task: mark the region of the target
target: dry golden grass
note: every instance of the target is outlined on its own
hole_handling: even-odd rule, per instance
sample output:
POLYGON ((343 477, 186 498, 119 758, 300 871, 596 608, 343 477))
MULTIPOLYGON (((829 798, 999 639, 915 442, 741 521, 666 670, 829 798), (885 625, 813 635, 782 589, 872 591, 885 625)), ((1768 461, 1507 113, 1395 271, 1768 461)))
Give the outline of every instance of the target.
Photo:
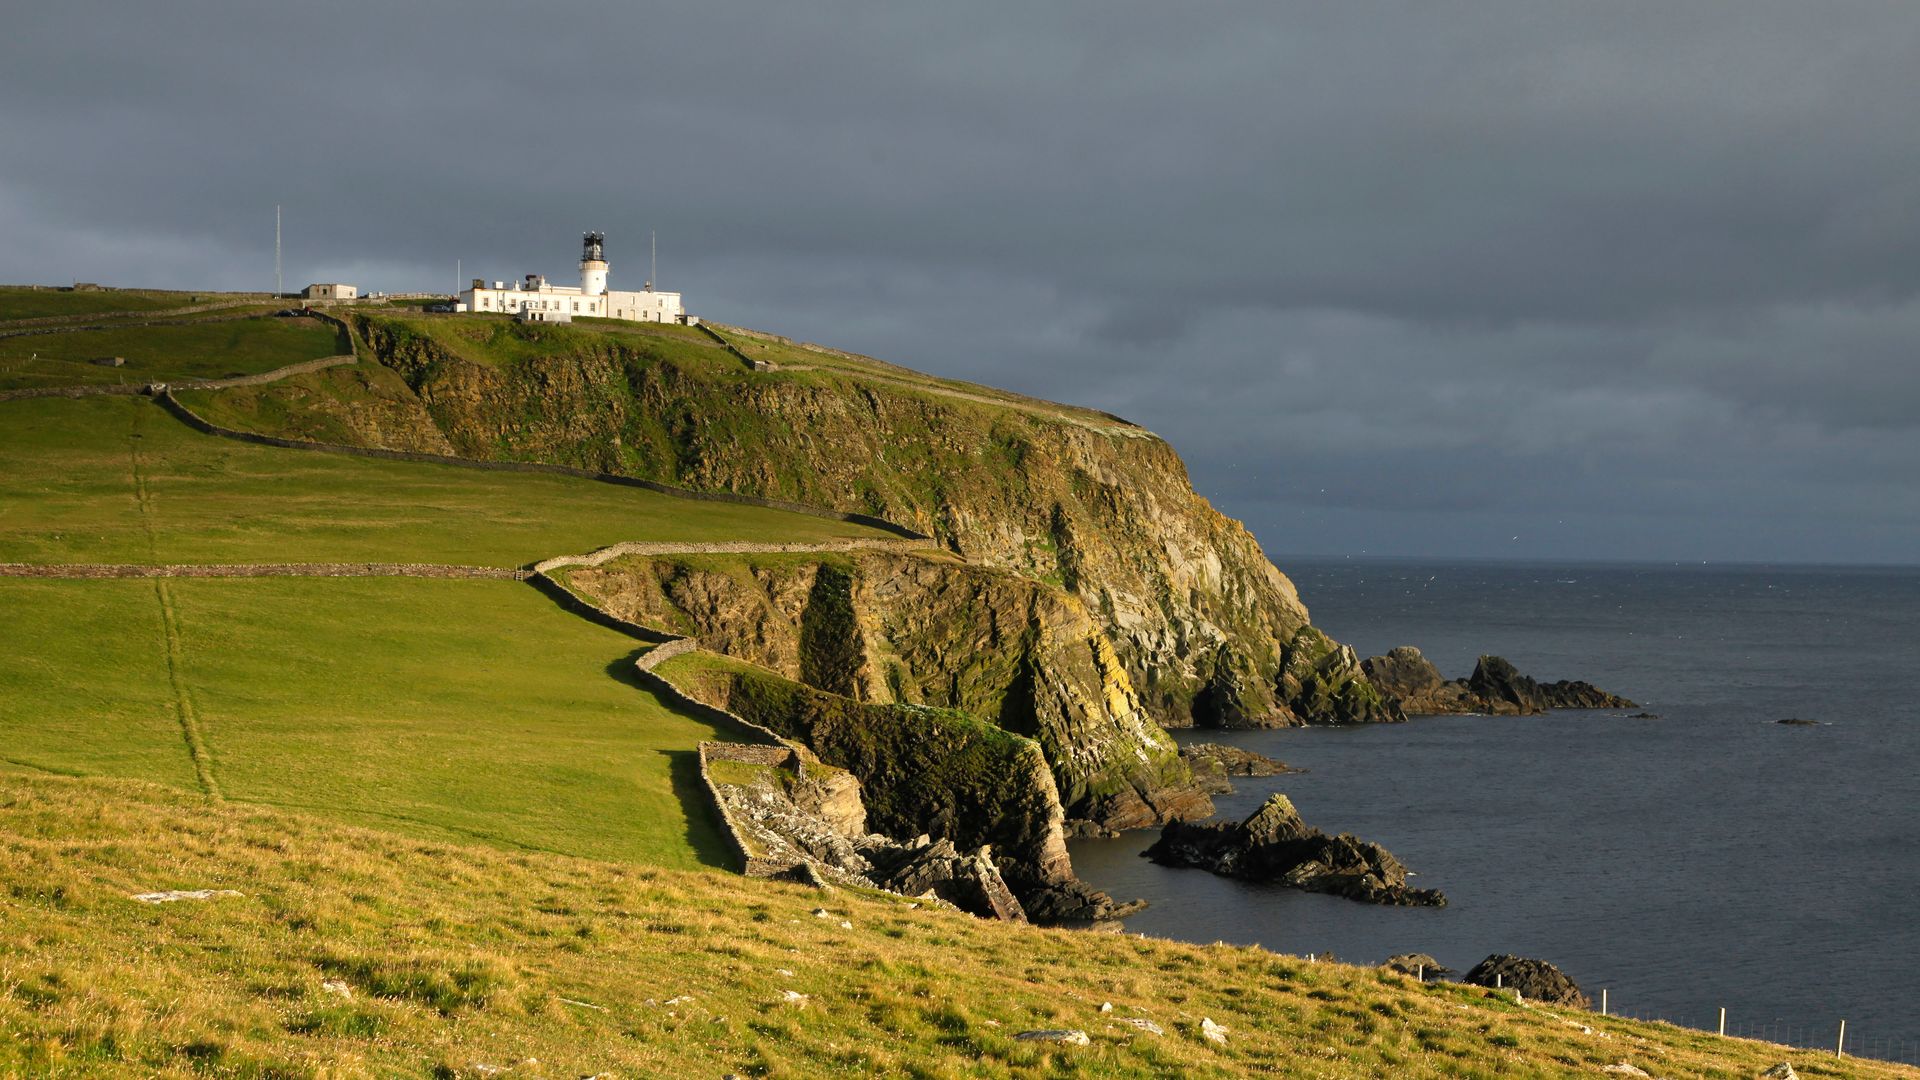
POLYGON ((486 1065, 516 1076, 1222 1076, 1598 1076, 1602 1066, 1624 1060, 1660 1077, 1749 1076, 1784 1059, 1806 1076, 1911 1077, 1915 1071, 1666 1027, 1515 1004, 1509 996, 1229 946, 1204 947, 1115 935, 1006 926, 893 902, 729 876, 418 841, 264 808, 214 804, 156 785, 0 773, 0 1076, 484 1076, 486 1065), (128 899, 151 889, 234 888, 244 895, 153 906, 128 899), (1093 1037, 1085 1048, 1015 1041, 1028 1028, 1079 1028, 1093 1037), (1200 1037, 1203 1016, 1230 1029, 1224 1046, 1200 1037), (1120 1021, 1148 1016, 1167 1032, 1154 1037, 1120 1021))

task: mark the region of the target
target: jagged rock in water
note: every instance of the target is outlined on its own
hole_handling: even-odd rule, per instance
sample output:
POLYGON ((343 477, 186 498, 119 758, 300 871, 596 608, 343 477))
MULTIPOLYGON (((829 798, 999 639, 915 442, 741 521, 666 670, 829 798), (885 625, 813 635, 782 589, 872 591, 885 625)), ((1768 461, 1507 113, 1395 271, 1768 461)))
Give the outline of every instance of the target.
POLYGON ((1295 771, 1284 763, 1253 751, 1217 743, 1200 743, 1183 746, 1180 752, 1192 772, 1196 786, 1210 794, 1227 794, 1234 790, 1228 777, 1261 777, 1279 775, 1295 771))
POLYGON ((1370 657, 1360 666, 1379 691, 1395 700, 1406 714, 1446 714, 1477 713, 1531 716, 1555 708, 1577 709, 1638 708, 1633 701, 1608 693, 1584 681, 1560 681, 1543 684, 1517 671, 1512 664, 1499 656, 1480 656, 1473 673, 1466 679, 1444 680, 1435 666, 1416 648, 1402 645, 1381 656, 1370 657))
POLYGON ((1404 712, 1411 714, 1426 714, 1480 711, 1471 706, 1463 681, 1447 681, 1433 664, 1414 646, 1400 646, 1381 656, 1369 657, 1361 666, 1378 690, 1398 700, 1404 712))
POLYGON ((1498 656, 1482 656, 1466 682, 1467 690, 1490 706, 1487 711, 1523 714, 1536 714, 1552 708, 1636 708, 1635 702, 1608 693, 1583 681, 1564 681, 1542 684, 1518 672, 1511 663, 1498 656))
POLYGON ((1445 898, 1438 890, 1409 888, 1406 868, 1384 848, 1346 834, 1331 837, 1304 822, 1286 796, 1276 793, 1242 823, 1169 823, 1146 856, 1164 865, 1198 867, 1226 876, 1285 884, 1308 891, 1328 893, 1371 903, 1416 906, 1444 906, 1445 898))
POLYGON ((1406 717, 1395 700, 1381 693, 1370 681, 1352 647, 1339 644, 1314 627, 1302 627, 1289 641, 1284 651, 1277 691, 1294 723, 1349 724, 1404 721, 1406 717))
POLYGON ((1499 986, 1517 991, 1526 1000, 1588 1009, 1592 1005, 1589 997, 1567 976, 1550 962, 1504 954, 1493 954, 1462 976, 1461 982, 1488 987, 1499 986))

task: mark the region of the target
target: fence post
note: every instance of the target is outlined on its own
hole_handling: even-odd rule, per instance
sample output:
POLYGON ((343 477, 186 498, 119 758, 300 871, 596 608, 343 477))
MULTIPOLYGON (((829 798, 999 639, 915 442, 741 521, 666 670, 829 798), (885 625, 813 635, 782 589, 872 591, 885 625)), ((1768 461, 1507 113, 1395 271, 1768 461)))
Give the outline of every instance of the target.
POLYGON ((1719 1021, 1718 1032, 1719 1036, 1724 1037, 1726 1033, 1726 1019, 1727 1013, 1725 1007, 1721 1007, 1719 1011, 1719 1021))
POLYGON ((1604 1016, 1608 1015, 1608 992, 1606 988, 1602 988, 1602 992, 1600 1013, 1604 1016))
POLYGON ((1424 983, 1424 964, 1419 964, 1417 967, 1417 980, 1422 983, 1424 983))
POLYGON ((1503 988, 1503 975, 1496 972, 1496 989, 1503 988))
POLYGON ((1842 1018, 1839 1023, 1839 1031, 1838 1040, 1836 1046, 1836 1057, 1844 1057, 1844 1047, 1846 1023, 1842 1018))

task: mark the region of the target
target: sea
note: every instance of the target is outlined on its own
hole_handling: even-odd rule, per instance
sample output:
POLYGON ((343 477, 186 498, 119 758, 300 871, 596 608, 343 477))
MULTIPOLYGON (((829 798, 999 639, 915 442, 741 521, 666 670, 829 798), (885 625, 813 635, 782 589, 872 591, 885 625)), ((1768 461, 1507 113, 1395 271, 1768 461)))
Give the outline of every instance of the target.
POLYGON ((1450 900, 1444 909, 1383 907, 1156 865, 1141 857, 1154 831, 1071 842, 1072 861, 1082 878, 1120 899, 1146 898, 1152 906, 1126 921, 1126 931, 1202 943, 1223 941, 1367 964, 1418 951, 1462 972, 1494 952, 1550 960, 1613 1012, 1716 1030, 1724 1007, 1728 1033, 1833 1050, 1845 1020, 1847 1053, 1920 1063, 1920 568, 1453 562, 1281 559, 1320 627, 1366 656, 1415 644, 1450 678, 1468 674, 1481 653, 1502 654, 1536 679, 1584 679, 1639 703, 1637 710, 1557 711, 1537 717, 1443 716, 1366 727, 1177 732, 1179 741, 1220 741, 1259 751, 1306 772, 1269 778, 1236 778, 1234 795, 1215 797, 1221 817, 1243 818, 1275 790, 1287 793, 1309 824, 1379 842, 1450 900))

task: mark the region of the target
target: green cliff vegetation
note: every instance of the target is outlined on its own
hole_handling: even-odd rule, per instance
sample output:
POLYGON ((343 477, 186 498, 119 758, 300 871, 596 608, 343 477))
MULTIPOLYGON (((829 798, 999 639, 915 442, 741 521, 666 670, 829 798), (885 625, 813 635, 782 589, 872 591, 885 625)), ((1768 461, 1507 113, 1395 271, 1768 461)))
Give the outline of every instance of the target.
POLYGON ((855 1075, 922 1077, 1531 1077, 1591 1075, 1620 1062, 1666 1078, 1750 1077, 1783 1060, 1807 1077, 1911 1078, 1915 1070, 1587 1013, 1515 1004, 1511 995, 1224 945, 1207 946, 994 923, 902 904, 739 877, 394 835, 268 807, 211 804, 188 793, 128 782, 0 774, 0 1074, 55 1077, 489 1077, 720 1077, 798 1078, 855 1075), (130 896, 162 889, 235 889, 240 895, 147 906, 130 896), (1020 1041, 1014 1036, 1029 1029, 1083 1029, 1087 1047, 1020 1041), (1227 1029, 1224 1044, 1201 1036, 1205 1018, 1227 1029))
POLYGON ((365 445, 406 446, 441 440, 461 454, 584 466, 704 489, 754 494, 880 515, 931 535, 970 560, 1060 586, 1099 618, 1145 709, 1163 724, 1284 722, 1290 714, 1275 690, 1282 647, 1309 619, 1290 582, 1269 564, 1249 533, 1194 494, 1177 454, 1149 432, 1111 416, 923 375, 877 361, 736 330, 724 331, 746 355, 779 365, 759 373, 697 330, 604 322, 557 326, 521 325, 499 318, 411 316, 373 310, 352 316, 363 360, 397 372, 418 404, 416 411, 387 386, 364 411, 348 407, 343 374, 215 396, 225 422, 270 433, 349 430, 365 445), (1221 658, 1244 678, 1209 682, 1221 658))

